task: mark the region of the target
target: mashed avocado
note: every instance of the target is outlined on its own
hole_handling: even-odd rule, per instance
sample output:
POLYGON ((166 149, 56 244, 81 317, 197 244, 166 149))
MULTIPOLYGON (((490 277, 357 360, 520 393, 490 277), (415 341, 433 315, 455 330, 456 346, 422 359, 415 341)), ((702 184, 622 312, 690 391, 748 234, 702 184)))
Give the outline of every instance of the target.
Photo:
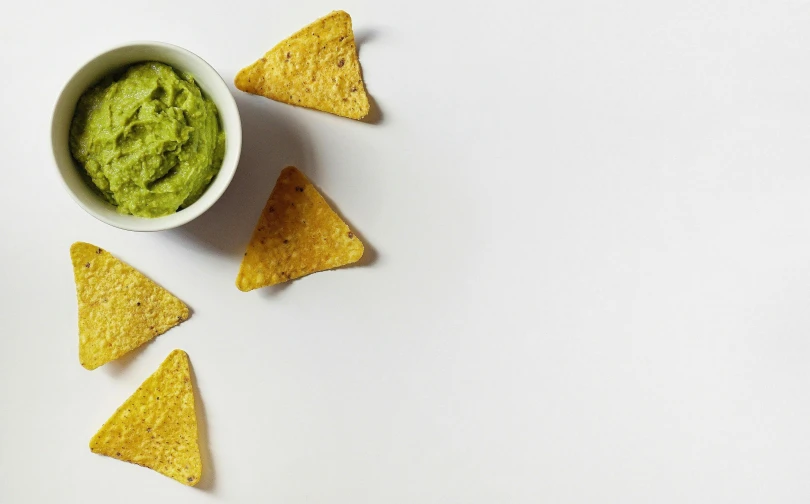
POLYGON ((148 62, 132 66, 89 89, 79 100, 70 130, 70 147, 72 154, 104 197, 122 213, 145 217, 157 217, 173 213, 197 200, 219 170, 224 155, 225 139, 215 104, 203 94, 191 75, 179 73, 163 63, 148 62))

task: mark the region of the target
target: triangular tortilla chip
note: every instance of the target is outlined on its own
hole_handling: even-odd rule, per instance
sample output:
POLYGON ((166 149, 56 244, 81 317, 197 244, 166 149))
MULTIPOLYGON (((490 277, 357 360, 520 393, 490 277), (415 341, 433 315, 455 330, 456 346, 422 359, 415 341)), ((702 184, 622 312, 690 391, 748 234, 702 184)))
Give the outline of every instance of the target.
POLYGON ((240 71, 233 80, 238 89, 285 103, 314 109, 353 119, 361 119, 369 113, 369 103, 362 78, 350 16, 344 11, 335 11, 299 31, 277 45, 256 62, 240 71))
POLYGON ((358 261, 363 255, 364 247, 360 240, 352 233, 346 223, 335 213, 317 190, 299 170, 291 166, 282 171, 259 219, 244 257, 236 281, 237 286, 242 292, 287 281, 320 271, 335 268, 358 261))
POLYGON ((89 445, 92 452, 147 467, 189 486, 195 486, 200 480, 202 468, 198 438, 198 430, 188 356, 183 350, 173 350, 161 365, 117 410, 92 438, 89 445))
POLYGON ((92 370, 125 354, 189 318, 189 309, 183 302, 130 266, 114 257, 109 252, 89 243, 77 242, 72 245, 70 250, 77 292, 79 327, 79 357, 81 365, 92 370))

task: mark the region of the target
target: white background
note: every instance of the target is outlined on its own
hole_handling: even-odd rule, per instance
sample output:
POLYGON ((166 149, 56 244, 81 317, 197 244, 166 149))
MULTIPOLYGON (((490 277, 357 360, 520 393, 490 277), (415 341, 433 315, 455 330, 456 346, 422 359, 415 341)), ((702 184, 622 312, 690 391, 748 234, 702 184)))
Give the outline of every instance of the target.
POLYGON ((0 143, 0 502, 161 503, 165 502, 370 503, 805 503, 810 501, 810 101, 810 1, 679 0, 494 2, 288 2, 251 0, 238 2, 16 2, 0 14, 0 143), (178 230, 143 235, 110 228, 86 215, 61 188, 50 153, 49 120, 59 90, 80 64, 105 48, 134 39, 155 39, 184 46, 208 60, 227 80, 286 36, 337 7, 352 14, 367 87, 379 109, 375 124, 360 123, 235 92, 245 131, 242 161, 228 193, 206 215, 178 230), (308 276, 283 287, 243 294, 233 286, 240 258, 279 170, 295 163, 322 189, 366 244, 367 256, 359 266, 308 276), (192 319, 117 362, 89 373, 78 364, 75 293, 68 248, 77 239, 100 245, 155 279, 193 307, 192 319), (152 471, 89 453, 92 434, 175 347, 189 352, 199 392, 205 474, 199 488, 187 488, 152 471))

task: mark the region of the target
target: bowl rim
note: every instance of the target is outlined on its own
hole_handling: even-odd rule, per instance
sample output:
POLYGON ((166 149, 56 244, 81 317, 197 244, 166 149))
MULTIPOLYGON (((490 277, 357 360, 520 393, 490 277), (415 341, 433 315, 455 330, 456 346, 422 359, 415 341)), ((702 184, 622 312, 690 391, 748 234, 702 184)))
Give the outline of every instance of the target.
MULTIPOLYGON (((172 229, 188 223, 209 210, 221 197, 229 186, 237 170, 241 154, 242 142, 242 131, 241 118, 235 98, 227 83, 215 68, 196 53, 178 45, 154 40, 134 40, 109 47, 87 59, 77 67, 63 85, 52 108, 51 121, 51 153, 56 171, 62 187, 83 210, 96 219, 106 224, 119 229, 137 232, 150 232, 172 229), (233 111, 235 119, 226 132, 226 158, 229 149, 235 149, 236 153, 233 159, 233 166, 223 171, 224 163, 203 193, 203 196, 213 189, 214 182, 224 176, 225 180, 211 197, 204 200, 200 198, 188 207, 168 215, 154 218, 132 216, 140 225, 131 227, 119 221, 114 220, 96 211, 87 204, 71 188, 62 172, 54 140, 57 127, 57 109, 64 100, 65 95, 74 80, 83 70, 97 60, 115 51, 136 46, 152 46, 174 51, 194 60, 211 71, 212 76, 216 76, 213 84, 209 82, 207 87, 222 85, 224 100, 220 98, 215 102, 222 123, 223 105, 233 111)), ((215 100, 208 89, 202 89, 211 100, 215 100)), ((113 207, 98 195, 99 200, 113 207)), ((125 65, 138 63, 134 61, 125 65)))

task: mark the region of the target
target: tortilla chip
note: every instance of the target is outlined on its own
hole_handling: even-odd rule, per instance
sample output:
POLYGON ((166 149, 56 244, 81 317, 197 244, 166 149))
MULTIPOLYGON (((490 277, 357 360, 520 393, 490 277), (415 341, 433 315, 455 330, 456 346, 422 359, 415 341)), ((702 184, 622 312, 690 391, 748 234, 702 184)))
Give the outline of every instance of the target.
POLYGON ((98 247, 87 243, 77 242, 72 245, 70 252, 74 270, 78 304, 79 334, 79 357, 81 365, 91 370, 118 358, 180 323, 189 317, 189 309, 183 302, 130 266, 98 247))
POLYGON ((280 102, 314 109, 353 119, 361 119, 369 113, 369 103, 362 78, 350 16, 345 11, 335 11, 299 31, 277 45, 256 62, 240 71, 236 76, 234 82, 237 88, 246 92, 264 96, 280 102))
POLYGON ((282 171, 256 226, 241 265, 236 281, 237 286, 242 292, 287 281, 320 271, 335 268, 358 261, 363 255, 364 247, 360 240, 352 233, 346 223, 335 213, 317 190, 301 172, 291 165, 282 171))
POLYGON ((161 365, 117 410, 92 438, 89 445, 92 452, 147 467, 189 486, 195 486, 200 480, 202 468, 198 438, 198 430, 188 356, 183 350, 173 350, 161 365))

